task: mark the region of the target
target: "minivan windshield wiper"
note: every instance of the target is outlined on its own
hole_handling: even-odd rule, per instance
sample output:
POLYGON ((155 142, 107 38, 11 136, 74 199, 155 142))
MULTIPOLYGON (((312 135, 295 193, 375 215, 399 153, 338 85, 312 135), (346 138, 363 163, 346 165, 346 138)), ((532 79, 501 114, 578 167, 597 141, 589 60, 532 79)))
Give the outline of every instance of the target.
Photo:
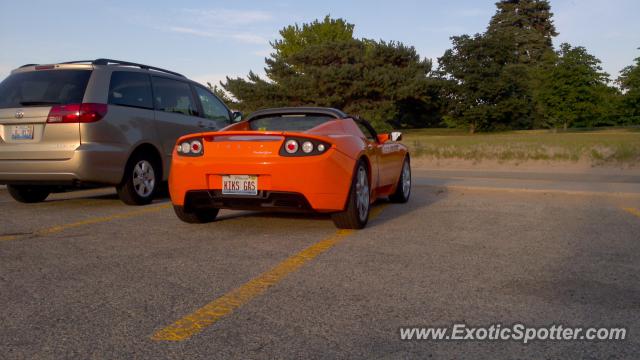
POLYGON ((60 104, 60 102, 54 101, 22 101, 21 100, 20 105, 24 106, 28 106, 47 105, 55 105, 60 104))

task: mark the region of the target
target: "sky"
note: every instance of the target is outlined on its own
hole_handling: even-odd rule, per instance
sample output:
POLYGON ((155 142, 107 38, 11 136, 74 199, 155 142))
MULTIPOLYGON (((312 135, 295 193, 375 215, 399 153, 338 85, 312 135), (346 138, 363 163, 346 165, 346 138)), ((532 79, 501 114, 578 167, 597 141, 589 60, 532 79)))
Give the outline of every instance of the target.
MULTIPOLYGON (((310 22, 328 15, 343 18, 355 25, 355 37, 399 41, 415 47, 421 56, 436 61, 451 45, 450 36, 483 32, 495 10, 495 0, 456 0, 442 1, 428 0, 358 1, 340 0, 304 1, 272 0, 203 1, 181 0, 109 1, 105 0, 59 1, 0 0, 0 79, 4 79, 12 69, 27 63, 53 63, 74 60, 94 59, 102 57, 137 62, 173 70, 202 83, 211 82, 215 84, 226 77, 246 76, 250 70, 263 75, 264 59, 272 52, 269 42, 279 38, 279 30, 290 24, 310 22)), ((636 19, 640 11, 640 0, 550 0, 556 27, 560 34, 554 41, 556 47, 563 42, 586 47, 590 53, 602 60, 602 66, 614 79, 622 68, 633 63, 633 59, 640 56, 640 22, 636 19)))

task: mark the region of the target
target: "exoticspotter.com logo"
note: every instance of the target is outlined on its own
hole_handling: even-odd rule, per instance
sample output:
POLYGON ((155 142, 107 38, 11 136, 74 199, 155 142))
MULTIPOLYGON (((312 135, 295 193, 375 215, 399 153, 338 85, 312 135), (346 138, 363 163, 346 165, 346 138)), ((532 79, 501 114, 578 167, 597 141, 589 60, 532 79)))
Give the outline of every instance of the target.
POLYGON ((628 331, 626 327, 587 327, 567 326, 559 324, 554 324, 546 326, 528 326, 524 324, 518 323, 512 325, 494 324, 487 326, 471 326, 461 323, 440 327, 400 327, 399 332, 400 340, 453 341, 514 341, 526 344, 533 341, 620 341, 627 339, 628 331))

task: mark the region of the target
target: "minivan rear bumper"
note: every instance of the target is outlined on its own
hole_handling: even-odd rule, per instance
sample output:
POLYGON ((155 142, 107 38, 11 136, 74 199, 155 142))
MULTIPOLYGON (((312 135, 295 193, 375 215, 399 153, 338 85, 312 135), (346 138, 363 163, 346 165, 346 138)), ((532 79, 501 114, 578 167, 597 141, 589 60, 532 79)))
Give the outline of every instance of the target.
POLYGON ((59 185, 76 185, 82 183, 109 184, 117 185, 121 181, 128 155, 126 151, 118 147, 98 144, 83 144, 73 152, 73 156, 69 159, 51 160, 0 160, 0 184, 29 183, 49 183, 59 185))

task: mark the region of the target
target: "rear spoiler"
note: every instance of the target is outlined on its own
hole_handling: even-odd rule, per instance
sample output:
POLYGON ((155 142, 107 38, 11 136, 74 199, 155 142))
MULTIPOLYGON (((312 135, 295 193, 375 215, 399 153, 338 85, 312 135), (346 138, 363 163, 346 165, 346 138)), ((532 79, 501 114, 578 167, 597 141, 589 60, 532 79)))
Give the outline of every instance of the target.
MULTIPOLYGON (((228 138, 232 137, 247 138, 243 141, 251 141, 251 138, 258 139, 258 138, 271 137, 283 138, 287 137, 306 138, 327 142, 331 142, 329 137, 325 136, 314 135, 303 132, 270 131, 221 131, 217 132, 211 132, 191 134, 183 136, 177 140, 181 142, 188 140, 188 139, 201 138, 205 141, 217 141, 214 139, 223 137, 228 138)), ((244 140, 238 139, 235 141, 242 141, 244 140)))

